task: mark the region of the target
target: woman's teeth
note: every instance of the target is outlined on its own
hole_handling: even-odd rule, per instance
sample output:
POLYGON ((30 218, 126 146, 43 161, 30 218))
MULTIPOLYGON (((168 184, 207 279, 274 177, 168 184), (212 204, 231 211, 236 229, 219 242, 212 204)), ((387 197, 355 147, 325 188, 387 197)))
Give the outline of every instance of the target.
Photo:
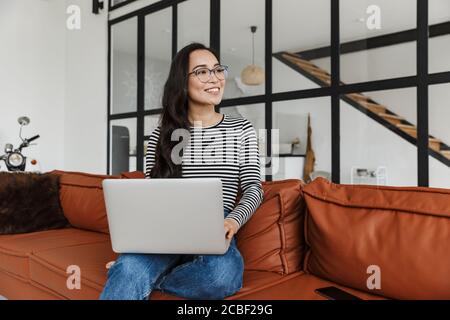
POLYGON ((213 88, 205 90, 206 92, 211 93, 219 92, 219 88, 213 88))

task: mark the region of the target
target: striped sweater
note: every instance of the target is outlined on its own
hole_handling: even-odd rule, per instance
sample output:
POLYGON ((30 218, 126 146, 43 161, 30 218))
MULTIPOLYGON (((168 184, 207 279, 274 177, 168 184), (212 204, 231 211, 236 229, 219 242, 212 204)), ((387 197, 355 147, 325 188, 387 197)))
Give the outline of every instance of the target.
MULTIPOLYGON (((182 165, 182 178, 210 177, 220 178, 222 182, 222 189, 224 208, 231 211, 226 218, 230 218, 236 221, 240 227, 246 223, 260 205, 263 199, 263 192, 261 183, 260 162, 256 133, 251 123, 246 118, 224 115, 220 122, 209 127, 191 126, 189 132, 182 130, 188 135, 188 139, 183 139, 187 143, 180 142, 177 146, 183 149, 183 154, 179 160, 182 165), (239 203, 235 206, 239 185, 243 193, 239 203)), ((148 141, 146 156, 146 178, 150 178, 150 172, 155 163, 155 152, 160 133, 159 125, 151 134, 148 141)), ((175 141, 181 141, 178 137, 175 141)))

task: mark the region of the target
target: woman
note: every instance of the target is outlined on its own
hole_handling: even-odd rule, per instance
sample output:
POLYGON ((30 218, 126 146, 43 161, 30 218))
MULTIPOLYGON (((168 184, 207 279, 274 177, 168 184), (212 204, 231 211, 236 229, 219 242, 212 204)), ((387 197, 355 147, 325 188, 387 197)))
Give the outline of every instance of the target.
POLYGON ((249 121, 241 117, 233 117, 215 112, 215 107, 222 99, 228 67, 220 65, 218 56, 210 49, 199 43, 192 43, 179 51, 172 61, 162 100, 163 110, 159 125, 150 135, 146 158, 146 178, 173 178, 220 177, 223 187, 225 237, 231 242, 226 254, 220 255, 141 254, 121 254, 117 260, 108 271, 108 279, 100 299, 147 299, 151 292, 156 289, 181 297, 193 299, 222 299, 235 293, 241 289, 244 267, 242 257, 236 245, 234 236, 240 227, 245 224, 261 203, 263 196, 260 177, 259 154, 255 130, 249 121), (172 134, 175 130, 187 133, 190 138, 180 143, 172 134), (235 206, 239 186, 242 191, 241 201, 235 206), (182 143, 181 153, 171 152, 182 143))

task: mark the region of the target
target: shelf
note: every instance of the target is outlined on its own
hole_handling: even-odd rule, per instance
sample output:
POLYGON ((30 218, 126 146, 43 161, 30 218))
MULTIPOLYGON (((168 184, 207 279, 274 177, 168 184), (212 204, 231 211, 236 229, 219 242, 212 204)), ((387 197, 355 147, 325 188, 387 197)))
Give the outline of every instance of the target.
POLYGON ((298 154, 299 155, 295 154, 280 154, 276 155, 273 155, 274 158, 274 156, 283 157, 306 157, 306 155, 302 154, 304 155, 298 154))

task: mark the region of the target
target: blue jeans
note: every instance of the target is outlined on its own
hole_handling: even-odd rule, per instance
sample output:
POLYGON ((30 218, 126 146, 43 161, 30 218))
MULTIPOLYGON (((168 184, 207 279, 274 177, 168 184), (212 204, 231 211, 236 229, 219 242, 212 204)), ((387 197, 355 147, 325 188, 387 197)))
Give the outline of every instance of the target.
MULTIPOLYGON (((188 299, 221 299, 234 294, 242 288, 244 261, 236 245, 234 236, 226 253, 222 255, 199 255, 177 254, 121 254, 108 271, 108 279, 99 299, 106 300, 146 300, 154 289, 188 299)), ((224 217, 230 212, 225 208, 224 217)))

